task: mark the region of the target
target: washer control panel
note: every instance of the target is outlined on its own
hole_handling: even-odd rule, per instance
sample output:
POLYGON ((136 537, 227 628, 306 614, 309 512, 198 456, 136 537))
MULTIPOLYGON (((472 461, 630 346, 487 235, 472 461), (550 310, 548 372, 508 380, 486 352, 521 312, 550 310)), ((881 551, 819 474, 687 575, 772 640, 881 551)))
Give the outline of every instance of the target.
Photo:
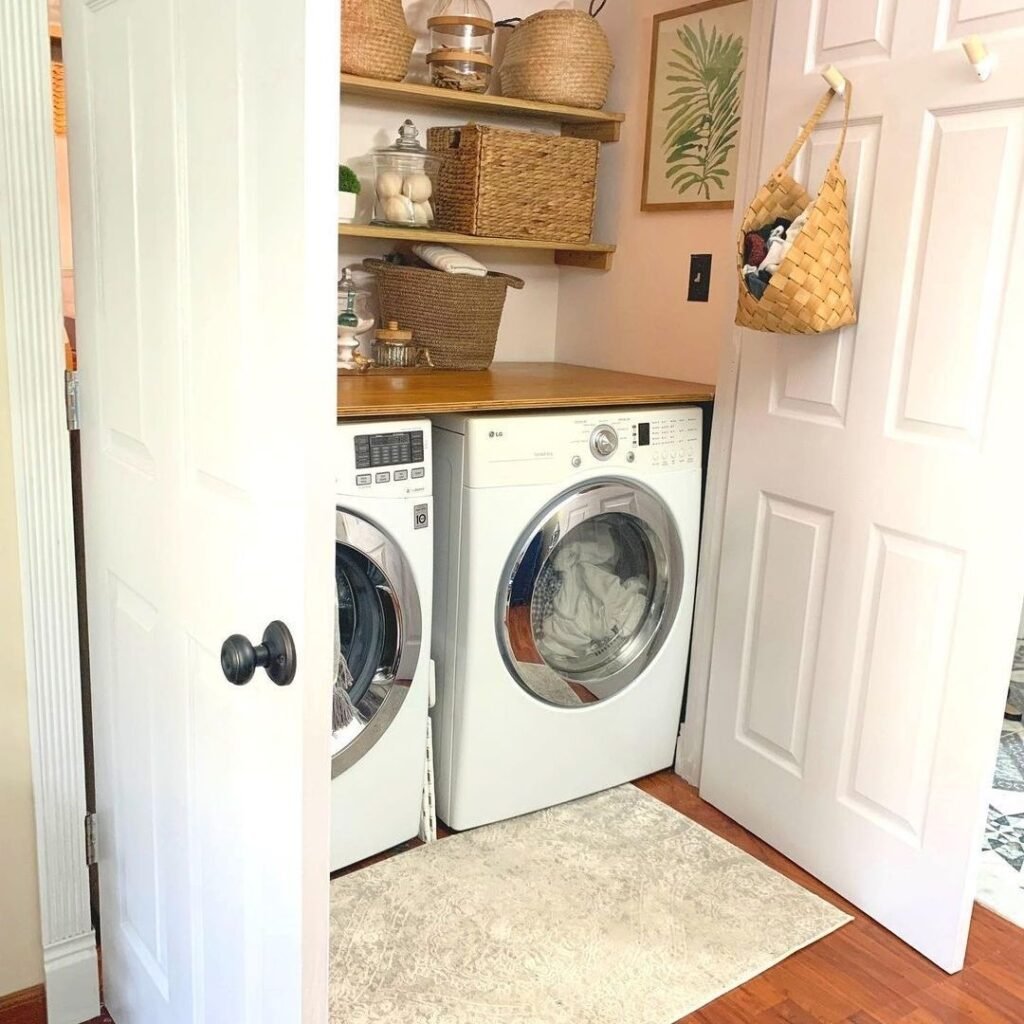
POLYGON ((424 431, 419 430, 369 434, 357 434, 354 439, 356 469, 375 469, 383 467, 400 466, 415 463, 422 463, 424 458, 424 431))
POLYGON ((353 424, 339 427, 338 465, 336 476, 337 491, 342 494, 358 494, 369 493, 381 497, 399 495, 429 494, 431 486, 429 424, 421 420, 396 425, 397 429, 385 431, 379 429, 386 424, 353 424))
POLYGON ((519 483, 560 482, 573 473, 616 472, 640 473, 689 469, 699 471, 702 464, 702 411, 695 407, 637 407, 469 419, 466 423, 467 453, 465 468, 468 486, 494 486, 519 483))

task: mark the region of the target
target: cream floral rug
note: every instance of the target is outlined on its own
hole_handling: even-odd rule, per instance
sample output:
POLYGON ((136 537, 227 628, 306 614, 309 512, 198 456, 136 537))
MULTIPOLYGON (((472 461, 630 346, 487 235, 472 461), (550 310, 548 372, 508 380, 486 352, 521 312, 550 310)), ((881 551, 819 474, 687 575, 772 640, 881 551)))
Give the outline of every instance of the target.
POLYGON ((670 1024, 849 921, 850 917, 634 786, 623 786, 579 801, 442 840, 338 879, 332 884, 330 1021, 336 1024, 670 1024))

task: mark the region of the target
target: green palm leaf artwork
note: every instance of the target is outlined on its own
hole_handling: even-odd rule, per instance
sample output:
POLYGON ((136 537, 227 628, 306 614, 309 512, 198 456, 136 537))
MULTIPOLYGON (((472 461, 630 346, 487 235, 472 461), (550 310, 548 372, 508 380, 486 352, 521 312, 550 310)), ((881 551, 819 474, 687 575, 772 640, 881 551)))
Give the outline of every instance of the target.
POLYGON ((701 19, 696 31, 688 25, 676 30, 680 47, 671 50, 673 59, 667 61, 671 100, 663 109, 668 116, 663 143, 666 163, 665 174, 673 190, 682 195, 690 190, 710 201, 715 193, 724 193, 729 175, 727 161, 738 140, 743 56, 742 36, 720 32, 714 26, 708 34, 701 19))

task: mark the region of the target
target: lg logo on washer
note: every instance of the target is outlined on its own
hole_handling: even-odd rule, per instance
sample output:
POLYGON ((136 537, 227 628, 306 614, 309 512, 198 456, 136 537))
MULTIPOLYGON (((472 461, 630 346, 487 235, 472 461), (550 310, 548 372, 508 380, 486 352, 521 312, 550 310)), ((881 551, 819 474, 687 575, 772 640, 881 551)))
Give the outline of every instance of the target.
POLYGON ((493 439, 496 438, 501 438, 504 436, 503 431, 497 430, 491 430, 489 433, 489 437, 493 439))

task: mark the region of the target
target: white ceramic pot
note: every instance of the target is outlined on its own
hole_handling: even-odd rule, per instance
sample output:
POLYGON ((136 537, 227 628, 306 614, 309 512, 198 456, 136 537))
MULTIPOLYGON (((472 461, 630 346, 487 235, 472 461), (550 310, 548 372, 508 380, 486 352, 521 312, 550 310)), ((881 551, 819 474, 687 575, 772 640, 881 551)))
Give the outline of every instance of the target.
POLYGON ((356 213, 357 196, 355 193, 340 191, 338 193, 338 216, 339 222, 346 223, 353 223, 356 213))

